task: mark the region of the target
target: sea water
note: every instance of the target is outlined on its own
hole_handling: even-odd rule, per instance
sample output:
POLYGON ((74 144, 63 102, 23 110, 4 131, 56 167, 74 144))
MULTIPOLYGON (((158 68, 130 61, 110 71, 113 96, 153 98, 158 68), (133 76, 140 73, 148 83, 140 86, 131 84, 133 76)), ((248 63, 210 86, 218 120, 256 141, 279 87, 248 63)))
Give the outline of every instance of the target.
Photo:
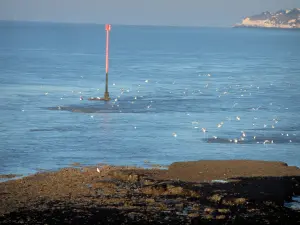
POLYGON ((87 166, 102 163, 144 166, 144 161, 154 164, 168 165, 176 161, 211 159, 245 159, 282 161, 300 167, 300 30, 175 27, 135 26, 112 26, 110 44, 109 90, 111 102, 87 101, 89 97, 102 97, 105 89, 105 36, 104 25, 13 22, 0 22, 0 173, 30 174, 40 170, 52 170, 68 166, 75 161, 87 166))

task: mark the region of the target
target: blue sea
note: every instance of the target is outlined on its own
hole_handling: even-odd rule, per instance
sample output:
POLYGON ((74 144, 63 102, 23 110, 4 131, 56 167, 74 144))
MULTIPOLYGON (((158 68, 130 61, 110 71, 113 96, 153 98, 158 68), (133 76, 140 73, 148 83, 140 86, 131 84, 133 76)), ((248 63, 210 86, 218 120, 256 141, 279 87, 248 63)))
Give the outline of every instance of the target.
POLYGON ((86 165, 105 163, 116 165, 128 165, 145 166, 145 159, 153 164, 167 165, 177 161, 212 159, 243 159, 283 161, 291 165, 300 166, 300 30, 226 28, 131 26, 112 25, 110 36, 110 54, 109 91, 112 101, 88 101, 89 97, 102 97, 105 89, 105 34, 104 25, 88 24, 69 24, 22 22, 8 22, 2 21, 0 28, 0 174, 13 173, 27 175, 42 170, 56 170, 76 162, 86 165))

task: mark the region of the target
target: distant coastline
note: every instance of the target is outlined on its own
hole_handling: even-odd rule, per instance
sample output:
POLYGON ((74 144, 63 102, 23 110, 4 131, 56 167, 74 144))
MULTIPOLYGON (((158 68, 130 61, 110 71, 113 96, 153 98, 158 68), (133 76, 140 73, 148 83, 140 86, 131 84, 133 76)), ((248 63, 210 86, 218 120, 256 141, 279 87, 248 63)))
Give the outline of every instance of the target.
POLYGON ((254 26, 247 26, 239 25, 235 25, 230 28, 239 29, 252 29, 267 30, 278 30, 293 31, 300 31, 300 28, 286 28, 274 27, 270 27, 254 26))
POLYGON ((233 26, 235 28, 265 28, 286 29, 300 29, 300 8, 293 8, 295 9, 287 10, 280 10, 275 13, 272 13, 267 11, 260 14, 249 17, 244 18, 242 22, 233 26))

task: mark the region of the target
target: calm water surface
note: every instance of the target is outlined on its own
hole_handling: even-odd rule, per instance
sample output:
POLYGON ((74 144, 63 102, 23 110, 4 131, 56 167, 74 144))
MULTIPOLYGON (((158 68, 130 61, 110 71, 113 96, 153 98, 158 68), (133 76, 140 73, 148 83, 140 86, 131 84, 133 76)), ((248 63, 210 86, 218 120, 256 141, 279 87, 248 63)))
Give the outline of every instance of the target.
POLYGON ((255 159, 284 161, 291 165, 300 166, 300 31, 290 30, 211 28, 148 27, 138 26, 113 26, 111 34, 109 89, 112 100, 108 103, 87 101, 88 97, 103 96, 105 81, 104 70, 105 34, 103 25, 92 25, 36 23, 18 23, 0 22, 0 173, 30 174, 42 169, 52 170, 67 166, 74 162, 79 162, 86 165, 101 163, 144 166, 144 159, 156 164, 167 165, 175 161, 210 159, 255 159), (203 133, 202 127, 208 131, 203 133), (80 95, 84 100, 80 102, 80 95))

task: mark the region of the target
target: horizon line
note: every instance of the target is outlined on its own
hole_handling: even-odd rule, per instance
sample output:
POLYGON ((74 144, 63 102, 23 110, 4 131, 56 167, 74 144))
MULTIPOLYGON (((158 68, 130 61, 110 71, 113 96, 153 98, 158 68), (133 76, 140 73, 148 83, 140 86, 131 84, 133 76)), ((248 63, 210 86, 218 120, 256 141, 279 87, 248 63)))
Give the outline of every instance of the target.
POLYGON ((17 20, 11 19, 0 19, 0 22, 9 22, 14 23, 12 22, 20 23, 24 22, 31 23, 39 23, 58 24, 68 24, 73 25, 77 24, 96 25, 101 25, 110 24, 114 26, 141 26, 160 27, 179 27, 198 28, 232 28, 234 25, 223 26, 219 25, 178 25, 158 24, 130 24, 114 23, 110 23, 90 22, 80 22, 76 21, 72 22, 68 21, 58 21, 38 20, 21 20, 15 19, 17 20))

